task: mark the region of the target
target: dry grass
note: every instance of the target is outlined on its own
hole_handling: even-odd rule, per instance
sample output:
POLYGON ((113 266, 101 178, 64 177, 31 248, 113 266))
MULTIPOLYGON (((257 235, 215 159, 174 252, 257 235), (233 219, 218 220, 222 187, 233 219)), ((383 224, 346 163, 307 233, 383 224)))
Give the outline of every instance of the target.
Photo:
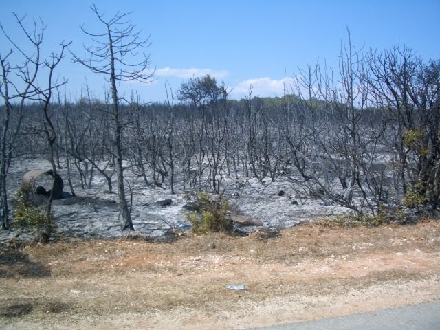
POLYGON ((341 297, 351 290, 365 290, 375 285, 437 279, 440 272, 440 222, 428 221, 410 226, 387 225, 376 227, 345 228, 321 223, 305 224, 283 231, 271 239, 257 234, 246 237, 234 237, 223 234, 187 235, 172 243, 154 243, 137 240, 95 240, 31 245, 2 252, 0 262, 0 324, 16 328, 20 324, 40 324, 43 329, 55 314, 58 321, 70 328, 72 320, 103 320, 113 315, 156 313, 156 318, 163 313, 170 315, 179 309, 203 312, 206 318, 262 304, 271 299, 293 299, 328 296, 341 297), (247 290, 233 291, 224 288, 229 283, 246 285, 247 290))

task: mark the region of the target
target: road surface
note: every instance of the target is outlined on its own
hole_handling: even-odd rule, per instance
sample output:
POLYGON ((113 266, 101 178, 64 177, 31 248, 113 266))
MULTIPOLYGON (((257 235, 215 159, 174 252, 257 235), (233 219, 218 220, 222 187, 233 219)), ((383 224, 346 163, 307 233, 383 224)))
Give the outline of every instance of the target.
POLYGON ((350 330, 354 329, 369 330, 440 330, 440 301, 435 301, 418 305, 414 305, 365 313, 358 314, 342 317, 323 319, 317 321, 294 323, 269 327, 254 328, 260 330, 350 330))

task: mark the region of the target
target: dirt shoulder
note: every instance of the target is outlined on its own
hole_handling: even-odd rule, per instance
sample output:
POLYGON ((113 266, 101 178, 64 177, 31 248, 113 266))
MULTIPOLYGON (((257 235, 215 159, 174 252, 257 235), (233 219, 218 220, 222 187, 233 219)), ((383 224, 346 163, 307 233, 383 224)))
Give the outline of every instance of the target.
POLYGON ((282 231, 280 237, 266 239, 257 234, 246 237, 231 237, 220 234, 204 236, 183 236, 174 243, 151 243, 139 240, 97 240, 70 242, 58 242, 45 245, 37 245, 1 252, 0 267, 0 324, 2 329, 84 329, 92 326, 97 329, 240 329, 288 322, 303 321, 424 302, 440 299, 440 221, 426 221, 415 225, 407 226, 389 225, 371 228, 345 228, 306 224, 282 231), (229 284, 244 284, 247 289, 235 291, 225 288, 229 284))

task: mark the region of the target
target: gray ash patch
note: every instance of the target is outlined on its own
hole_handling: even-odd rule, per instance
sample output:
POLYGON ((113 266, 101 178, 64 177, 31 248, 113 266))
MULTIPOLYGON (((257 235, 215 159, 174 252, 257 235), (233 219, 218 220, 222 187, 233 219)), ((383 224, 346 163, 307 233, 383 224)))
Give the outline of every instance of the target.
MULTIPOLYGON (((262 223, 262 226, 243 227, 243 232, 250 232, 262 227, 280 229, 293 226, 298 223, 315 218, 346 213, 350 211, 337 205, 326 205, 321 201, 308 198, 298 199, 298 204, 293 204, 289 198, 295 191, 290 183, 281 179, 274 182, 270 181, 262 183, 255 179, 249 179, 239 186, 235 178, 225 178, 223 184, 225 197, 229 200, 231 207, 240 214, 262 223), (282 189, 285 194, 278 194, 282 189)), ((129 236, 132 232, 122 231, 122 221, 119 216, 118 197, 116 193, 109 193, 106 180, 97 173, 90 179, 91 184, 90 188, 83 188, 77 175, 72 177, 73 186, 76 196, 72 196, 67 181, 67 168, 60 168, 57 173, 64 179, 64 192, 61 198, 53 201, 53 212, 57 225, 57 232, 55 236, 69 238, 104 238, 109 239, 129 236)), ((127 169, 125 178, 130 182, 131 190, 126 196, 132 196, 131 207, 133 224, 137 235, 149 239, 160 240, 162 236, 171 230, 190 230, 190 225, 185 216, 188 211, 188 200, 184 198, 187 193, 179 184, 175 186, 176 194, 171 194, 167 187, 145 186, 144 182, 127 169)), ((8 193, 12 200, 22 184, 22 176, 31 169, 48 169, 49 163, 40 159, 27 159, 25 160, 15 160, 12 165, 8 177, 8 193)), ((4 243, 12 239, 28 240, 32 238, 32 233, 24 231, 18 232, 14 230, 8 231, 0 230, 0 243, 4 243)), ((112 185, 116 187, 116 176, 112 185)))

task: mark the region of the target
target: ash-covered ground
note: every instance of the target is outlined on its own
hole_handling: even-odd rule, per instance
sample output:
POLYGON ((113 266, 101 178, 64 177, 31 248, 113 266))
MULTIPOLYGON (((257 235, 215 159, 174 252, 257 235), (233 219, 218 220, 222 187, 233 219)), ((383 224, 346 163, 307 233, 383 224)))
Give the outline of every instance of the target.
MULTIPOLYGON (((225 198, 229 199, 229 204, 236 213, 253 220, 261 225, 240 226, 240 230, 247 232, 263 227, 280 229, 293 226, 301 222, 329 216, 348 214, 350 210, 297 192, 301 189, 282 177, 273 182, 269 178, 261 182, 256 179, 240 178, 238 185, 236 177, 232 178, 224 177, 222 181, 225 198)), ((76 169, 72 169, 72 182, 76 196, 72 197, 69 192, 66 166, 61 166, 57 173, 64 179, 64 197, 53 202, 53 214, 56 220, 58 237, 75 238, 117 238, 126 236, 133 233, 121 230, 122 221, 119 216, 117 193, 109 193, 105 178, 95 171, 90 189, 82 189, 76 169)), ((169 187, 146 186, 143 180, 127 169, 124 174, 131 187, 133 195, 132 217, 136 234, 153 239, 161 237, 171 229, 190 230, 190 224, 185 218, 187 200, 184 198, 187 193, 178 182, 175 188, 176 194, 171 194, 169 187), (166 206, 161 205, 166 199, 171 199, 171 204, 166 206)), ((23 175, 28 171, 38 169, 47 170, 51 168, 49 162, 42 159, 24 159, 13 160, 8 177, 8 188, 10 199, 14 198, 22 183, 23 175)), ((33 234, 21 229, 13 229, 8 231, 0 230, 0 242, 4 243, 12 238, 31 239, 33 234)), ((116 188, 116 174, 112 178, 116 188)))

